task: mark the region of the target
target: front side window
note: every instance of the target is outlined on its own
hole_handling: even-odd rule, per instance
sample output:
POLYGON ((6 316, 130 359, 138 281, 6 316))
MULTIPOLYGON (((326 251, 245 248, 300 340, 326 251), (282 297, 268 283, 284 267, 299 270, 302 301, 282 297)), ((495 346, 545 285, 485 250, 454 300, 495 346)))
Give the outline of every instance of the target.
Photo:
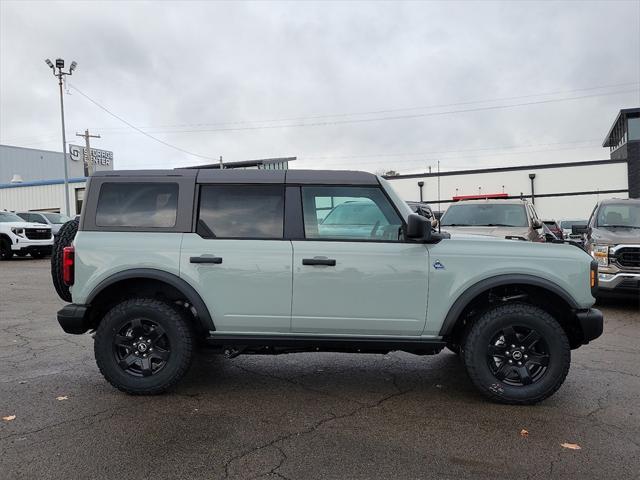
POLYGON ((454 204, 449 207, 443 216, 441 222, 441 226, 493 226, 524 227, 528 227, 528 220, 524 205, 510 204, 454 204))
POLYGON ((201 187, 197 233, 204 238, 230 238, 279 239, 283 238, 284 222, 284 187, 280 185, 207 185, 201 187))
POLYGON ((380 189, 375 187, 303 187, 302 192, 305 235, 307 239, 332 239, 355 240, 384 241, 397 241, 401 240, 402 221, 380 189))
POLYGON ((101 188, 96 213, 96 225, 102 227, 164 228, 174 227, 176 223, 178 199, 178 183, 104 183, 101 188))

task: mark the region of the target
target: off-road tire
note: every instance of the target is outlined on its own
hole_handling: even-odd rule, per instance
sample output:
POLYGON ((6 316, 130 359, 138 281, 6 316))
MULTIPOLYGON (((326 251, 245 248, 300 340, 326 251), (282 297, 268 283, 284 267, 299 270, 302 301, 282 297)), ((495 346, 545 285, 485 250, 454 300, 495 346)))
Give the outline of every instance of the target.
POLYGON ((61 299, 67 302, 72 302, 72 297, 68 286, 64 284, 63 279, 62 265, 63 253, 64 248, 71 245, 78 230, 79 221, 74 219, 67 222, 61 227, 58 234, 55 238, 52 250, 51 259, 51 274, 54 287, 61 299))
POLYGON ((13 252, 11 249, 11 243, 7 240, 3 238, 1 239, 0 240, 0 261, 5 260, 10 260, 13 256, 13 252))
POLYGON ((194 341, 191 326, 184 314, 169 304, 159 300, 148 298, 134 298, 122 302, 113 307, 100 322, 95 337, 94 351, 98 367, 106 380, 119 390, 132 395, 153 395, 160 394, 170 389, 184 376, 191 364, 194 350, 194 341), (143 318, 154 322, 162 327, 170 343, 170 355, 163 369, 156 373, 149 376, 134 376, 121 368, 114 352, 114 341, 123 326, 135 318, 143 318))
POLYGON ((464 341, 462 352, 466 369, 471 380, 484 396, 498 403, 521 405, 535 404, 547 398, 557 391, 564 381, 570 368, 571 355, 569 341, 562 327, 550 314, 538 307, 528 304, 508 304, 496 307, 484 313, 471 327, 464 341), (533 383, 526 385, 510 385, 498 379, 492 372, 488 358, 489 346, 494 335, 502 329, 510 326, 523 327, 535 330, 548 346, 548 366, 543 376, 533 383))

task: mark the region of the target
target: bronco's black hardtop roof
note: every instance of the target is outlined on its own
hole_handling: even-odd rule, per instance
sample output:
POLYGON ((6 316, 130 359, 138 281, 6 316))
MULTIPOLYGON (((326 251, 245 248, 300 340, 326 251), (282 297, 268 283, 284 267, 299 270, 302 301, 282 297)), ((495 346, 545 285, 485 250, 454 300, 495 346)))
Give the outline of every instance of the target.
POLYGON ((361 171, 335 170, 291 170, 225 169, 221 170, 207 169, 178 168, 173 170, 119 170, 94 172, 95 177, 116 177, 120 178, 133 177, 137 178, 144 177, 176 177, 191 178, 196 177, 198 183, 270 183, 303 184, 352 185, 379 185, 376 175, 361 171))

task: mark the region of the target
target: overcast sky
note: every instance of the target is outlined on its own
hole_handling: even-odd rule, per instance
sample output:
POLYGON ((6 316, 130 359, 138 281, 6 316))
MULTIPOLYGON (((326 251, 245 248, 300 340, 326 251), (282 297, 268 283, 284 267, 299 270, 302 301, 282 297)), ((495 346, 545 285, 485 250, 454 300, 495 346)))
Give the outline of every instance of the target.
POLYGON ((608 151, 599 146, 619 109, 640 106, 640 1, 566 2, 282 3, 156 2, 45 2, 0 0, 0 143, 53 150, 61 150, 58 87, 43 59, 60 57, 79 62, 64 95, 69 143, 82 143, 74 134, 87 128, 102 135, 92 146, 114 151, 116 168, 153 168, 210 163, 222 155, 226 161, 297 155, 297 168, 346 168, 407 173, 422 171, 440 161, 443 170, 476 167, 608 158, 608 151), (116 115, 176 149, 149 138, 104 111, 79 92, 116 115))

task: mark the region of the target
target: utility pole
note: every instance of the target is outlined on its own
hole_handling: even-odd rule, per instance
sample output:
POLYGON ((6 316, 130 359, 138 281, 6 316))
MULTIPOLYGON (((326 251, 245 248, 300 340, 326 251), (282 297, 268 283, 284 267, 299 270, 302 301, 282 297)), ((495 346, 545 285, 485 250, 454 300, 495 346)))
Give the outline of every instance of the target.
POLYGON ((76 133, 76 136, 85 138, 85 160, 87 168, 86 173, 89 178, 93 173, 93 161, 91 153, 90 144, 90 138, 101 138, 100 135, 91 135, 88 129, 86 129, 84 134, 76 133))
POLYGON ((64 72, 64 60, 60 58, 55 60, 55 66, 48 57, 44 62, 53 70, 53 75, 58 78, 61 112, 62 134, 62 148, 64 168, 65 209, 66 208, 65 214, 70 217, 69 187, 68 189, 68 171, 66 145, 65 125, 64 114, 63 91, 63 77, 67 75, 71 75, 77 66, 77 62, 73 61, 70 66, 68 72, 64 72), (58 71, 56 74, 56 67, 58 71))
POLYGON ((219 160, 219 168, 222 170, 224 167, 223 163, 223 159, 222 155, 220 155, 219 160))

